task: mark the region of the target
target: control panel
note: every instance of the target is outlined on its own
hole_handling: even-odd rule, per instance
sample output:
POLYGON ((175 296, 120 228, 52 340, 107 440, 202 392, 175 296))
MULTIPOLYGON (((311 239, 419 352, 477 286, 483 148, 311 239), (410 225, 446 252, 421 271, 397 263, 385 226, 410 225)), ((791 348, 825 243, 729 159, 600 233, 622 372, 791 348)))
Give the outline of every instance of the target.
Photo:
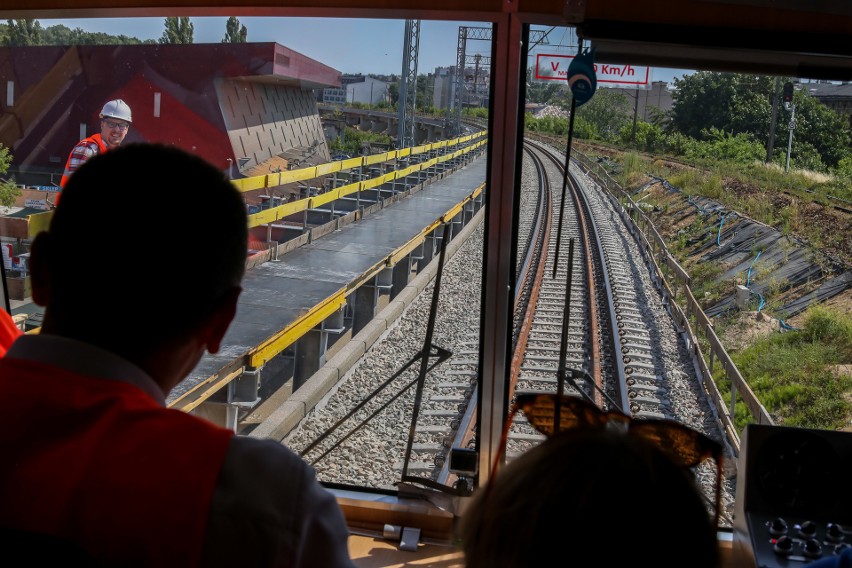
POLYGON ((745 568, 802 568, 812 561, 840 553, 843 549, 852 546, 852 432, 844 432, 752 424, 746 427, 741 438, 734 523, 733 558, 737 566, 745 568))

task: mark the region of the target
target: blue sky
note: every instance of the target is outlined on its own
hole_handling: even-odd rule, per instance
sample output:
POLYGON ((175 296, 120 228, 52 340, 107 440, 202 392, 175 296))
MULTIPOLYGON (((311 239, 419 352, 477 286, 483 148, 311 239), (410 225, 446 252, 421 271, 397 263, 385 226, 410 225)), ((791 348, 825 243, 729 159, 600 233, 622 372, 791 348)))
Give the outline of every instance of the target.
MULTIPOLYGON (((238 17, 241 24, 248 29, 248 42, 276 42, 346 73, 381 74, 401 74, 402 68, 404 29, 404 20, 303 18, 291 17, 238 17)), ((420 24, 419 74, 431 73, 435 68, 455 65, 459 26, 486 27, 488 23, 472 22, 422 20, 420 24)), ((161 38, 164 28, 164 18, 107 18, 64 20, 39 19, 43 28, 61 23, 72 29, 81 28, 86 31, 130 36, 144 40, 161 38)), ((224 36, 227 17, 192 17, 195 43, 219 43, 224 36)), ((536 48, 549 53, 576 54, 576 39, 568 28, 554 28, 547 36, 550 43, 536 48)), ((671 82, 673 76, 681 76, 683 70, 654 68, 652 79, 671 82)), ((489 42, 468 40, 466 50, 468 55, 479 53, 489 56, 489 42)), ((547 30, 551 28, 539 27, 534 29, 547 30)))

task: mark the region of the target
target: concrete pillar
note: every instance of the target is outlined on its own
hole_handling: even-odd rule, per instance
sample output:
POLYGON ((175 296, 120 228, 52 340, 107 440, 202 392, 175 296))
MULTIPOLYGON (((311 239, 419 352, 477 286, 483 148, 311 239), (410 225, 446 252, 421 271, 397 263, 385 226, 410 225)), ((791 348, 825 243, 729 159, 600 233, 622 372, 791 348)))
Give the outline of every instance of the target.
POLYGON ((424 256, 424 251, 427 247, 428 239, 425 239, 417 248, 413 250, 409 256, 410 260, 410 267, 414 274, 415 275, 419 273, 425 265, 422 263, 424 256))
POLYGON ((260 401, 259 392, 261 368, 246 368, 241 375, 220 389, 204 402, 191 412, 192 413, 222 427, 236 432, 241 413, 255 407, 260 401))
POLYGON ((409 254, 395 265, 392 270, 392 278, 391 299, 395 298, 408 284, 409 282, 411 271, 411 255, 409 254))
POLYGON ((358 333, 362 329, 373 319, 378 301, 378 289, 375 285, 374 280, 361 286, 354 292, 353 313, 353 335, 358 333))
POLYGON ((293 390, 298 390, 307 380, 311 376, 320 368, 325 351, 325 334, 316 327, 301 337, 296 343, 296 351, 293 390))
POLYGON ((463 211, 463 224, 466 225, 474 216, 476 212, 476 205, 472 200, 467 202, 464 206, 463 211))
POLYGON ((223 428, 229 429, 236 432, 238 420, 238 408, 229 404, 206 401, 194 409, 191 413, 223 428))

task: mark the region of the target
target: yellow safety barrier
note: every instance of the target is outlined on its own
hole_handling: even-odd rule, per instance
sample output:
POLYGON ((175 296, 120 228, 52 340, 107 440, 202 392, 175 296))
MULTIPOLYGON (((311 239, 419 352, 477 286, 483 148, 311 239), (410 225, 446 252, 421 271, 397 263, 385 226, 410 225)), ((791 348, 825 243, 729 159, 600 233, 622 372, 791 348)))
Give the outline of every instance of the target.
POLYGON ((425 240, 425 236, 429 231, 424 230, 404 245, 388 256, 385 263, 388 268, 395 266, 400 260, 404 258, 423 243, 425 240))
POLYGON ((190 412, 199 406, 216 392, 238 377, 243 373, 243 366, 222 376, 216 375, 212 375, 175 400, 168 404, 168 408, 176 408, 186 412, 190 412))
POLYGON ((309 208, 313 209, 320 206, 340 198, 340 188, 336 188, 338 189, 331 190, 325 193, 310 199, 310 204, 309 208))
POLYGON ((338 188, 340 192, 340 196, 344 197, 362 190, 365 189, 365 182, 354 182, 356 183, 349 184, 340 188, 338 188))
POLYGON ((274 208, 249 215, 249 228, 256 227, 277 221, 288 216, 331 201, 336 198, 326 197, 330 194, 335 194, 339 197, 344 197, 361 190, 374 188, 386 183, 450 160, 479 148, 486 143, 486 131, 454 139, 367 156, 354 158, 291 171, 240 179, 233 182, 241 192, 243 192, 307 180, 345 170, 377 164, 411 155, 415 155, 441 148, 449 148, 481 137, 480 141, 450 153, 366 180, 349 184, 313 198, 306 198, 274 208))
MULTIPOLYGON (((349 294, 387 268, 392 268, 424 242, 427 236, 439 226, 452 220, 469 202, 477 197, 485 190, 484 182, 466 197, 404 244, 368 269, 355 280, 316 306, 310 309, 294 322, 247 353, 247 366, 260 367, 343 307, 349 294)), ((189 411, 197 407, 217 391, 241 375, 243 368, 241 367, 221 377, 213 375, 171 403, 169 407, 189 411)), ((317 206, 318 196, 305 201, 317 206)), ((347 185, 334 191, 342 194, 347 185)), ((391 172, 384 177, 395 175, 399 172, 391 172)), ((355 187, 367 183, 350 184, 355 187)))
MULTIPOLYGON (((384 154, 380 154, 369 156, 364 156, 364 165, 372 165, 386 162, 390 159, 395 159, 393 158, 388 158, 387 152, 384 154)), ((393 152, 394 158, 397 152, 393 152)))
POLYGON ((360 167, 363 163, 363 157, 356 157, 354 158, 347 159, 340 162, 341 169, 351 169, 356 167, 360 167))
POLYGON ((342 308, 346 301, 346 290, 341 290, 304 314, 293 323, 254 349, 249 352, 249 365, 253 367, 260 367, 279 353, 288 347, 331 315, 342 308))
POLYGON ((310 199, 303 199, 276 207, 264 210, 257 213, 248 215, 248 224, 250 228, 267 224, 305 210, 309 208, 310 203, 310 199))

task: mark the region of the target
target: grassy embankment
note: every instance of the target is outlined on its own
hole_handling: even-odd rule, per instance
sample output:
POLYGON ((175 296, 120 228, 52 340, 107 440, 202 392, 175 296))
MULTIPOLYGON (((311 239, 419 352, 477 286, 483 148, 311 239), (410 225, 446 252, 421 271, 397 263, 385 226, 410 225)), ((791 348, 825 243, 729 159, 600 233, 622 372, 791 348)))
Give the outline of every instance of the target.
MULTIPOLYGON (((800 328, 758 336, 754 341, 730 352, 735 363, 754 392, 778 424, 803 427, 831 429, 850 428, 852 415, 852 314, 815 305, 807 310, 800 328)), ((810 202, 829 203, 826 195, 845 196, 845 186, 808 172, 792 172, 788 176, 781 170, 763 165, 719 167, 685 167, 662 160, 644 158, 634 153, 608 153, 608 159, 617 164, 615 175, 626 190, 638 187, 647 181, 646 171, 666 179, 685 194, 706 196, 787 233, 805 234, 812 246, 819 247, 850 239, 850 231, 834 226, 810 225, 799 216, 795 208, 776 208, 772 196, 785 192, 795 194, 800 207, 807 207, 810 202), (743 188, 760 188, 756 191, 729 192, 724 190, 731 180, 743 188)), ((683 253, 690 231, 683 231, 677 240, 669 243, 669 249, 693 277, 692 288, 697 298, 712 299, 736 286, 736 282, 720 282, 716 278, 721 272, 721 267, 690 263, 683 253)), ((727 327, 739 324, 737 314, 726 314, 717 318, 715 329, 720 338, 724 336, 727 327)), ((739 429, 752 420, 748 411, 741 402, 734 414, 739 429)), ((714 378, 722 393, 728 397, 730 386, 719 368, 714 378)), ((771 310, 771 297, 766 306, 771 310)))

